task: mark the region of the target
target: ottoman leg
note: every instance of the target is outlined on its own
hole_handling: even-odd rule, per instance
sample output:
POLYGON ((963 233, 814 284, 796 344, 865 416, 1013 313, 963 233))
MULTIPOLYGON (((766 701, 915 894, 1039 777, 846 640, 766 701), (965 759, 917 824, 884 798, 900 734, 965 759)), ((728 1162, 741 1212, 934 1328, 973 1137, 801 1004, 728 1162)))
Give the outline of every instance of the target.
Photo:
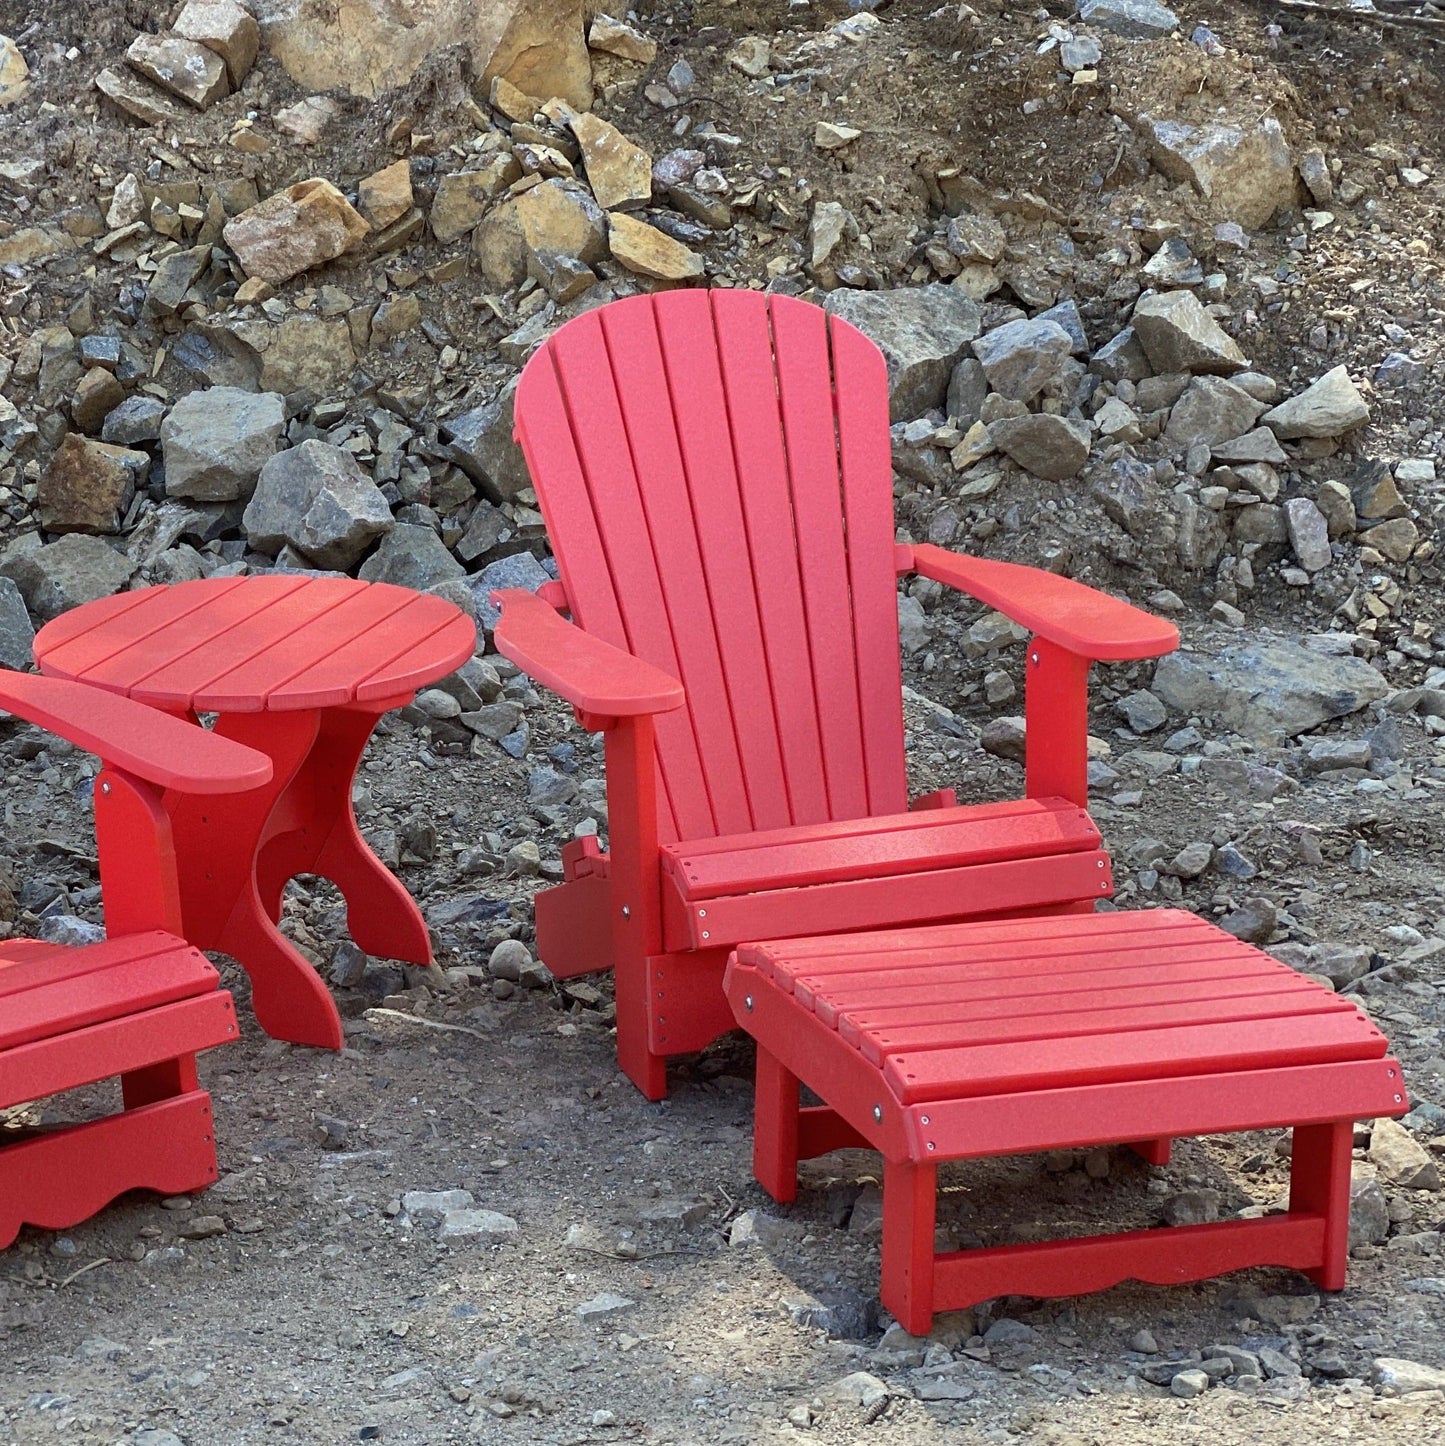
POLYGON ((754 1173, 759 1182, 778 1203, 790 1203, 796 1198, 799 1149, 800 1087, 798 1078, 786 1069, 774 1055, 759 1045, 757 1052, 754 1140, 754 1173))
POLYGON ((931 1332, 934 1310, 934 1240, 936 1209, 936 1166, 886 1160, 884 1176, 881 1300, 911 1335, 924 1336, 931 1332))
POLYGON ((1337 1291, 1345 1286, 1349 1227, 1351 1160, 1353 1128, 1351 1121, 1337 1121, 1324 1124, 1296 1127, 1293 1132, 1289 1206, 1291 1212, 1323 1214, 1325 1221, 1325 1236, 1320 1267, 1305 1273, 1324 1290, 1337 1291))
POLYGON ((1168 1166, 1171 1157, 1172 1141, 1169 1137, 1130 1142, 1128 1148, 1149 1164, 1156 1166, 1168 1166))

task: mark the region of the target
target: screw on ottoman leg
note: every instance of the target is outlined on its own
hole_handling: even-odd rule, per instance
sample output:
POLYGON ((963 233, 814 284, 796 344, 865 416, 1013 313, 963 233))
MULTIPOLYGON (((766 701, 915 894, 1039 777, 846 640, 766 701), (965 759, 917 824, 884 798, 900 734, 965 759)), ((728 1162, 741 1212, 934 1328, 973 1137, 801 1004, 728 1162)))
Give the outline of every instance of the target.
POLYGON ((937 1172, 935 1166, 887 1160, 884 1173, 881 1301, 910 1334, 922 1336, 931 1332, 934 1309, 934 1244, 937 1172))
POLYGON ((760 1045, 757 1050, 754 1140, 754 1176, 774 1199, 782 1204, 796 1199, 799 1150, 800 1088, 798 1078, 786 1069, 776 1057, 760 1045))
POLYGON ((1321 1265, 1306 1272, 1322 1289, 1336 1291, 1345 1287, 1350 1209, 1351 1154, 1353 1127, 1351 1120, 1296 1127, 1293 1132, 1289 1206, 1291 1212, 1322 1214, 1326 1220, 1321 1265))

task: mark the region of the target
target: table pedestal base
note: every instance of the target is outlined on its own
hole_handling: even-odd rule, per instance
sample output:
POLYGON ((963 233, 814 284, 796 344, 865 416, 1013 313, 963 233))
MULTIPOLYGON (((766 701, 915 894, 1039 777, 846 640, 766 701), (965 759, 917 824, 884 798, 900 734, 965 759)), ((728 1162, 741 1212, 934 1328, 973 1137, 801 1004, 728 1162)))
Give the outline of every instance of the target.
POLYGON ((284 884, 296 874, 313 873, 333 881, 345 897, 351 935, 365 952, 427 966, 432 958, 428 931, 419 910, 395 876, 373 854, 359 831, 351 802, 352 783, 367 741, 380 715, 406 700, 391 699, 380 703, 281 713, 222 714, 214 731, 266 754, 273 762, 273 778, 267 786, 244 794, 201 798, 168 795, 178 868, 185 937, 198 947, 226 953, 242 964, 251 979, 253 1012, 268 1035, 296 1043, 340 1050, 343 1040, 340 1017, 331 994, 315 968, 278 930, 284 884))

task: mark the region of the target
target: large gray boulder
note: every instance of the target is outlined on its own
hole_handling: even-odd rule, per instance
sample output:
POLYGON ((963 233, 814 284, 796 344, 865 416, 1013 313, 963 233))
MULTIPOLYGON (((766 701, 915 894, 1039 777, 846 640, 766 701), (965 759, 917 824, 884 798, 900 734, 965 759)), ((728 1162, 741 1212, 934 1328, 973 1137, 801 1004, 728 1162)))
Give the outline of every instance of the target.
POLYGON ((1229 442, 1249 432, 1265 406, 1239 387, 1221 377, 1201 376, 1193 380, 1172 409, 1165 434, 1168 440, 1183 448, 1200 442, 1213 448, 1229 442))
POLYGON ((371 479, 365 476, 351 453, 317 440, 310 440, 274 456, 265 464, 242 520, 250 545, 273 556, 288 543, 320 568, 343 571, 356 564, 376 538, 391 530, 395 522, 385 496, 371 479))
POLYGON ((494 629, 502 611, 490 601, 490 595, 493 590, 522 589, 535 592, 553 578, 531 552, 522 551, 499 559, 466 579, 475 601, 478 621, 488 630, 494 629))
POLYGON ((1371 417, 1368 406, 1351 379, 1345 366, 1341 365, 1325 373, 1301 393, 1287 400, 1265 413, 1263 420, 1276 436, 1285 439, 1334 437, 1361 425, 1371 417))
POLYGON ((1145 296, 1136 305, 1132 319, 1132 327, 1150 363, 1159 374, 1184 372, 1228 376, 1245 370, 1248 363, 1237 343, 1223 331, 1191 291, 1177 290, 1145 296))
POLYGON ((1220 218, 1252 231, 1265 224, 1278 211, 1295 205, 1299 183, 1293 159, 1279 122, 1272 117, 1243 127, 1224 124, 1198 126, 1140 116, 1137 126, 1149 148, 1152 163, 1164 177, 1189 184, 1220 218))
POLYGON ((460 579, 465 575, 465 569, 451 554, 439 536, 428 526, 412 523, 397 523, 386 535, 377 549, 360 568, 358 575, 362 580, 389 583, 423 591, 460 579))
POLYGON ((227 501, 249 498, 265 463, 274 455, 286 418, 281 394, 250 392, 230 387, 214 387, 190 393, 175 404, 161 427, 167 494, 207 501, 227 501))
POLYGON ((25 670, 32 666, 34 631, 24 600, 16 583, 10 577, 0 577, 0 665, 13 670, 25 670))
POLYGON ((442 424, 440 431, 449 456, 478 486, 490 502, 497 504, 510 500, 531 484, 523 453, 513 438, 514 406, 517 383, 514 379, 495 399, 442 424))
POLYGON ((1060 376, 1064 362, 1074 349, 1073 339, 1065 328, 1055 321, 1042 318, 1025 318, 1005 324, 985 333, 972 343, 972 350, 983 368, 994 391, 1012 400, 1029 402, 1060 376))
POLYGON ((16 584, 32 616, 46 622, 73 608, 119 592, 136 572, 138 564, 97 536, 72 532, 47 545, 8 554, 0 564, 0 577, 8 577, 16 584))
POLYGON ((1157 664, 1151 690, 1177 712, 1209 718, 1228 729, 1249 736, 1300 735, 1334 719, 1345 717, 1384 697, 1390 689, 1381 674, 1362 658, 1322 654, 1295 643, 1279 641, 1248 644, 1225 649, 1213 657, 1186 652, 1173 653, 1157 664))
POLYGON ((1077 474, 1089 457, 1092 436, 1087 424, 1079 420, 1046 413, 1035 413, 1019 417, 998 419, 988 424, 989 434, 996 445, 1022 467, 1040 478, 1052 481, 1063 481, 1077 474))
POLYGON ((979 335, 980 315, 978 306, 954 286, 935 284, 878 291, 837 290, 827 295, 824 309, 857 327, 879 346, 887 364, 891 421, 909 420, 944 404, 950 375, 973 339, 979 335))

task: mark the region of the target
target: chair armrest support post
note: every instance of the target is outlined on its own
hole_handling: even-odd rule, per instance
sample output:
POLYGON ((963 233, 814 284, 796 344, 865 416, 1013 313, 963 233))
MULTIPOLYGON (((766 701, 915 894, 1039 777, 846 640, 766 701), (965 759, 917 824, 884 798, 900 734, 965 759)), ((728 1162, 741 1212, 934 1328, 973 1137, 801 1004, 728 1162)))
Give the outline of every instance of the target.
POLYGON ((1025 755, 1026 795, 1031 798, 1062 797, 1084 809, 1088 806, 1087 703, 1089 660, 1038 635, 1029 644, 1026 665, 1026 732, 1025 755))
POLYGON ((184 928, 171 823, 158 788, 117 768, 105 767, 95 780, 94 789, 95 826, 106 932, 111 938, 159 929, 183 937, 184 928))

